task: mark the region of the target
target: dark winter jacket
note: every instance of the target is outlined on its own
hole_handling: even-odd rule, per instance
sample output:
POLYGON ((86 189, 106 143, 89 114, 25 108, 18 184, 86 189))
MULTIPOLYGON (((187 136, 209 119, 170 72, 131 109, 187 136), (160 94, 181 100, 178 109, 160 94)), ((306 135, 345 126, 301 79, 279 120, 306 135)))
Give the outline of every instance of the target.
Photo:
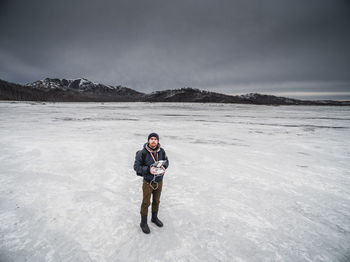
MULTIPOLYGON (((153 150, 149 147, 147 142, 143 145, 143 149, 137 152, 136 157, 135 155, 134 169, 136 172, 142 174, 143 178, 148 182, 149 182, 153 179, 154 175, 150 173, 150 166, 155 162, 154 160, 155 159, 156 161, 162 160, 166 160, 168 161, 164 164, 164 168, 167 169, 169 165, 169 161, 164 150, 158 142, 158 144, 157 148, 153 150), (151 154, 153 154, 154 158, 154 159, 152 158, 151 154)), ((154 181, 159 182, 163 180, 163 178, 164 174, 156 177, 154 181)))

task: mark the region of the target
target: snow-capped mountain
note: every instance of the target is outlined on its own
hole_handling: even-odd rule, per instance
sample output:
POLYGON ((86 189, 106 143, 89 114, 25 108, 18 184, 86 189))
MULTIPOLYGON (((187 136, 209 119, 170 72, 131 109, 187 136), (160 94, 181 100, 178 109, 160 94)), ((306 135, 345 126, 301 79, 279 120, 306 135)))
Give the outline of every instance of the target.
POLYGON ((98 84, 90 81, 84 78, 72 79, 67 79, 49 78, 45 78, 45 79, 33 82, 26 85, 27 86, 44 89, 60 89, 65 90, 70 89, 83 91, 97 86, 98 84))
POLYGON ((47 78, 25 85, 21 85, 0 80, 0 100, 35 101, 74 102, 170 102, 189 102, 212 103, 230 103, 249 104, 272 105, 329 105, 350 106, 350 101, 314 100, 301 100, 283 97, 253 93, 242 95, 228 95, 189 87, 169 90, 157 91, 147 94, 126 87, 106 85, 95 83, 84 78, 72 79, 47 78))
POLYGON ((45 79, 33 82, 26 85, 27 86, 39 89, 48 90, 58 89, 63 90, 69 90, 75 92, 79 92, 92 94, 96 95, 101 94, 106 95, 116 95, 129 96, 127 95, 138 96, 143 95, 143 93, 134 90, 126 87, 118 86, 105 85, 93 82, 89 80, 84 78, 72 79, 45 78, 45 79))

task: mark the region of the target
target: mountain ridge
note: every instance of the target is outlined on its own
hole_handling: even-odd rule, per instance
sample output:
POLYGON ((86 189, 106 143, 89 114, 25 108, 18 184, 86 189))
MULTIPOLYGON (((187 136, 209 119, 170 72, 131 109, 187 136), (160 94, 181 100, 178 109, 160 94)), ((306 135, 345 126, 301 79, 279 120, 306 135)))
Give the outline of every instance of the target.
POLYGON ((85 78, 70 79, 58 78, 46 78, 34 82, 23 85, 9 82, 0 79, 0 100, 30 101, 67 102, 187 102, 210 103, 229 103, 248 104, 271 105, 327 105, 350 106, 350 101, 318 100, 302 100, 278 96, 255 93, 249 93, 241 95, 228 95, 211 91, 203 90, 197 88, 187 87, 157 91, 146 93, 140 92, 130 88, 119 85, 118 86, 108 85, 93 82, 85 78))

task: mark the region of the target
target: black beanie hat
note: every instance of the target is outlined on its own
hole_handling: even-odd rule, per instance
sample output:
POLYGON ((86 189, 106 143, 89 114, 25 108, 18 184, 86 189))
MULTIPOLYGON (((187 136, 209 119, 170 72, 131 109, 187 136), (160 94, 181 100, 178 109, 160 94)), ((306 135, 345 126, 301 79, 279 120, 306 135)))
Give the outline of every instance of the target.
POLYGON ((148 136, 148 140, 152 137, 156 137, 159 142, 159 137, 157 133, 150 133, 148 136))

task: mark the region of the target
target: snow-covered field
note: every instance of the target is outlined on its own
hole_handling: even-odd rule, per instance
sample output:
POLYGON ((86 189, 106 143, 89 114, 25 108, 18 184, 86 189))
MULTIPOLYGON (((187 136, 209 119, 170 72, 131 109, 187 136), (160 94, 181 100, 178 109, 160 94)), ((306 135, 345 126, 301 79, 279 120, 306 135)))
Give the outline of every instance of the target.
POLYGON ((74 262, 87 261, 262 261, 350 261, 350 107, 286 106, 266 106, 248 105, 169 103, 22 103, 0 102, 0 261, 70 261, 74 262), (139 227, 142 195, 142 178, 136 176, 133 167, 135 152, 140 149, 151 132, 157 132, 169 158, 169 167, 165 175, 159 213, 165 227, 159 228, 149 222, 151 233, 146 236, 139 227))

